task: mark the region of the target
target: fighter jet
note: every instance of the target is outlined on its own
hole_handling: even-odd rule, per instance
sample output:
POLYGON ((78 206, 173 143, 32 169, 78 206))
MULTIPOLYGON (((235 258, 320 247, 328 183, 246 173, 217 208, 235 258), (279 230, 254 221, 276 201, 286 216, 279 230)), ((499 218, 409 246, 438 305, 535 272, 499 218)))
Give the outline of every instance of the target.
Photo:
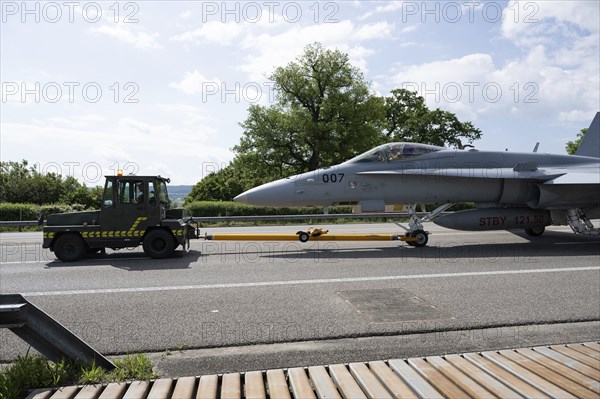
POLYGON ((600 111, 595 117, 575 155, 556 155, 533 152, 527 153, 449 149, 442 147, 417 143, 397 142, 381 145, 340 164, 289 177, 265 184, 247 191, 233 199, 238 202, 267 206, 329 206, 339 204, 359 204, 363 212, 383 212, 386 204, 407 204, 409 219, 406 236, 418 238, 407 242, 414 246, 425 246, 429 236, 423 227, 423 222, 432 221, 440 226, 460 230, 506 230, 523 229, 529 236, 541 236, 548 225, 569 225, 576 234, 599 235, 600 229, 594 227, 590 219, 600 218, 600 111), (452 213, 443 212, 456 203, 474 203, 476 208, 452 213), (417 204, 439 204, 435 210, 422 216, 417 211, 417 204))

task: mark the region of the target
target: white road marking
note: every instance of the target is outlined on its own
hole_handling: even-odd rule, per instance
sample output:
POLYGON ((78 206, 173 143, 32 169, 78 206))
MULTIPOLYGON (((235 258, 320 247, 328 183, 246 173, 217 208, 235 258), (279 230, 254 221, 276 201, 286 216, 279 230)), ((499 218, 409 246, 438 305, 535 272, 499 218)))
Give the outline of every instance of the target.
POLYGON ((77 295, 104 294, 167 291, 193 290, 214 289, 243 288, 298 285, 343 283, 404 280, 423 279, 445 278, 468 277, 487 276, 510 275, 532 274, 541 273, 556 273, 600 271, 600 267, 571 267, 567 268, 539 269, 505 270, 479 272, 447 273, 391 276, 321 279, 279 281, 240 283, 228 283, 196 285, 153 287, 114 288, 100 289, 57 291, 35 292, 21 292, 26 296, 54 296, 77 295))

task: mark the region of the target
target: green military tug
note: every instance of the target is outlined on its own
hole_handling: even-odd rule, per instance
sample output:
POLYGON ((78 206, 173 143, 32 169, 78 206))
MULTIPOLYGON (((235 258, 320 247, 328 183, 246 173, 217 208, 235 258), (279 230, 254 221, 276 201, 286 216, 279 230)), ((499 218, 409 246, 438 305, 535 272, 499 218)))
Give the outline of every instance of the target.
POLYGON ((158 176, 124 176, 120 173, 116 176, 107 176, 101 210, 52 214, 48 215, 46 224, 43 229, 43 248, 49 248, 63 262, 72 262, 109 248, 113 249, 132 248, 143 244, 143 250, 149 257, 158 259, 167 258, 181 245, 183 249, 189 249, 189 240, 198 237, 197 231, 189 220, 185 221, 183 209, 170 209, 170 201, 168 197, 167 184, 171 180, 158 176))

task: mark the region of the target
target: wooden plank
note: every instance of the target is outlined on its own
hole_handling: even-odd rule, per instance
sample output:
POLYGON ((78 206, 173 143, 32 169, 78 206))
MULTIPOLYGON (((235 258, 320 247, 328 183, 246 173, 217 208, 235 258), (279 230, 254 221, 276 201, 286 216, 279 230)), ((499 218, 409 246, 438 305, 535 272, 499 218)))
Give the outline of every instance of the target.
POLYGON ((262 399, 266 398, 265 386, 262 372, 258 371, 254 371, 252 372, 246 372, 244 376, 245 388, 245 399, 262 399))
POLYGON ((289 388, 286 382, 285 376, 283 370, 278 369, 274 370, 267 370, 267 382, 269 393, 269 397, 272 398, 291 399, 289 388))
POLYGON ((576 397, 545 379, 536 375, 525 368, 519 365, 496 352, 483 352, 482 355, 496 364, 527 382, 531 385, 542 391, 552 397, 558 397, 568 399, 576 399, 576 397))
POLYGON ((513 398, 518 399, 523 397, 506 386, 481 369, 459 355, 446 355, 445 359, 455 367, 464 373, 484 387, 494 395, 501 398, 513 398))
POLYGON ((317 397, 321 399, 338 399, 336 398, 342 399, 335 384, 324 367, 322 366, 314 366, 308 368, 308 373, 317 394, 317 397))
POLYGON ((71 399, 75 396, 79 389, 79 388, 75 386, 71 386, 69 387, 62 387, 56 390, 52 396, 49 398, 54 399, 71 399))
POLYGON ((159 379, 155 380, 149 393, 146 399, 168 399, 173 384, 173 380, 169 378, 159 379))
POLYGON ((600 352, 600 343, 596 342, 586 342, 582 344, 595 350, 600 352))
POLYGON ((578 361, 553 350, 547 347, 534 347, 533 350, 544 355, 581 373, 595 380, 600 381, 600 372, 578 361))
POLYGON ((107 385, 107 386, 101 394, 99 399, 121 399, 127 387, 126 383, 111 383, 107 385))
POLYGON ((600 362, 600 352, 597 351, 591 348, 587 347, 582 344, 568 344, 567 347, 577 351, 596 360, 600 362))
POLYGON ((99 384, 95 385, 87 385, 82 387, 75 397, 75 399, 95 399, 99 397, 103 389, 103 386, 99 384))
POLYGON ((389 360, 390 368, 415 392, 422 397, 433 399, 443 399, 443 396, 426 380, 403 360, 399 359, 389 360))
POLYGON ((124 396, 123 399, 141 399, 145 398, 149 388, 150 384, 146 381, 137 381, 131 383, 124 396))
POLYGON ((47 399, 51 397, 54 390, 52 389, 45 388, 43 389, 36 389, 29 393, 27 397, 24 399, 47 399))
POLYGON ((552 346, 551 349, 556 351, 562 354, 578 361, 588 366, 600 371, 600 362, 590 357, 565 346, 552 346))
POLYGON ((296 399, 316 399, 315 395, 309 380, 303 368, 293 368, 288 370, 288 375, 289 381, 291 388, 292 393, 296 399))
POLYGON ((519 365, 520 366, 534 373, 548 381, 549 381, 577 397, 584 398, 591 398, 595 396, 595 392, 589 390, 575 382, 560 374, 512 350, 505 350, 498 352, 503 356, 519 365))
POLYGON ((172 396, 173 399, 192 399, 194 391, 196 381, 196 377, 182 377, 177 380, 172 396))
POLYGON ((555 371, 561 375, 595 392, 600 395, 600 382, 593 379, 575 370, 570 368, 564 364, 554 360, 530 349, 518 349, 516 352, 550 369, 555 371))
POLYGON ((417 358, 408 359, 408 363, 426 379, 440 392, 447 397, 458 398, 469 397, 466 393, 438 371, 431 365, 423 359, 417 358))
POLYGON ((217 397, 218 379, 218 375, 205 375, 200 378, 197 394, 196 395, 196 399, 216 399, 217 397))
POLYGON ((371 371, 387 389, 394 397, 399 397, 407 399, 418 399, 415 393, 382 361, 369 362, 369 367, 371 371))
POLYGON ((526 398, 536 399, 539 398, 550 398, 548 396, 524 381, 498 366, 489 360, 478 354, 472 353, 463 354, 463 357, 495 378, 513 390, 526 398))
POLYGON ((240 373, 229 373, 223 375, 222 379, 221 388, 221 399, 241 399, 241 388, 240 373))
POLYGON ((453 384, 462 390, 471 397, 480 398, 495 398, 495 396, 490 392, 473 380, 467 375, 456 368, 450 363, 439 356, 434 356, 430 357, 426 357, 425 359, 429 365, 433 367, 442 374, 453 384))
POLYGON ((365 399, 367 398, 365 394, 349 372, 345 365, 339 364, 329 366, 329 371, 341 394, 343 398, 350 399, 365 399))
POLYGON ((377 378, 368 368, 364 363, 350 363, 349 368, 351 373, 362 389, 366 393, 367 397, 380 399, 389 398, 391 399, 391 396, 385 387, 381 384, 377 378))

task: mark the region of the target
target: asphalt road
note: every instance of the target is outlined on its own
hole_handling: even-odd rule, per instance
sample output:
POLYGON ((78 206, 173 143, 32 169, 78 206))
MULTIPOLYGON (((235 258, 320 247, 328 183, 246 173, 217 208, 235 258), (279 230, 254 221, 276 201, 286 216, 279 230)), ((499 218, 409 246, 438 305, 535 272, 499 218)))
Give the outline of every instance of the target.
MULTIPOLYGON (((125 250, 75 263, 63 264, 50 253, 41 249, 41 233, 5 233, 0 235, 0 293, 21 293, 104 354, 150 352, 164 374, 179 375, 368 360, 600 339, 600 238, 575 236, 566 228, 550 228, 543 237, 532 239, 508 232, 455 232, 427 224, 431 234, 428 248, 414 248, 400 242, 253 242, 195 241, 189 251, 167 260, 149 260, 138 250, 125 250)), ((6 329, 0 332, 0 361, 8 361, 27 351, 27 346, 6 329)), ((357 232, 400 232, 393 224, 327 225, 332 233, 357 232)), ((236 232, 294 232, 306 226, 207 229, 209 233, 236 232)))

